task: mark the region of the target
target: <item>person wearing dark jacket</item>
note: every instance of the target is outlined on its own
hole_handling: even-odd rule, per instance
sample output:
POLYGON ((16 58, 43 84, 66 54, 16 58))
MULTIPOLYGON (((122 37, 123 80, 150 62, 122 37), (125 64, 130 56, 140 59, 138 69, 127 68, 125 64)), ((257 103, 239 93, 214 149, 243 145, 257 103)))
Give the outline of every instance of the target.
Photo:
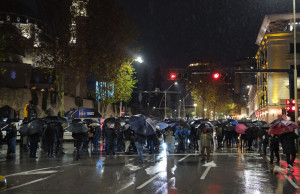
POLYGON ((246 131, 246 133, 248 144, 248 151, 253 151, 252 146, 254 135, 254 131, 253 127, 248 127, 250 128, 246 129, 245 133, 246 131))
POLYGON ((138 159, 139 163, 143 163, 143 148, 146 142, 146 136, 135 133, 135 143, 138 153, 138 159))
POLYGON ((7 151, 7 156, 9 157, 11 155, 15 155, 16 151, 16 139, 17 133, 16 124, 12 123, 10 123, 5 129, 7 132, 6 136, 8 148, 7 151))
POLYGON ((57 141, 56 148, 56 154, 66 154, 63 151, 63 139, 64 131, 62 125, 59 123, 58 122, 55 126, 56 130, 56 137, 57 141))
POLYGON ((124 136, 125 148, 124 152, 126 153, 124 154, 129 154, 130 152, 129 148, 130 148, 131 141, 132 131, 128 123, 127 125, 126 123, 125 127, 127 127, 127 131, 126 129, 123 134, 124 136))
POLYGON ((44 138, 47 149, 48 156, 49 158, 53 158, 53 151, 56 138, 56 124, 54 123, 49 123, 47 127, 44 132, 44 138))
POLYGON ((110 153, 115 156, 116 155, 115 152, 115 143, 117 136, 115 129, 111 128, 109 128, 107 127, 104 132, 104 135, 106 139, 106 156, 109 157, 110 153))
POLYGON ((279 163, 280 162, 279 151, 279 137, 277 135, 271 134, 270 145, 270 162, 268 163, 272 164, 273 162, 274 156, 274 152, 277 160, 276 163, 279 163))
POLYGON ((286 154, 287 162, 288 165, 287 170, 294 169, 293 166, 294 160, 295 162, 296 154, 296 150, 294 140, 298 138, 298 135, 293 132, 288 132, 290 133, 285 133, 281 135, 280 134, 280 139, 282 146, 284 155, 285 154, 286 154))
POLYGON ((261 130, 259 136, 261 140, 263 148, 263 153, 265 157, 267 154, 267 146, 269 142, 269 138, 268 129, 263 129, 265 130, 261 130))
POLYGON ((35 158, 33 159, 37 158, 36 156, 38 145, 38 143, 40 139, 40 135, 39 133, 35 133, 35 134, 28 135, 28 137, 30 145, 29 148, 30 146, 30 158, 35 158))
POLYGON ((79 160, 80 158, 80 150, 84 140, 85 140, 88 135, 86 134, 88 133, 72 133, 72 137, 74 138, 74 145, 76 148, 76 160, 79 160))

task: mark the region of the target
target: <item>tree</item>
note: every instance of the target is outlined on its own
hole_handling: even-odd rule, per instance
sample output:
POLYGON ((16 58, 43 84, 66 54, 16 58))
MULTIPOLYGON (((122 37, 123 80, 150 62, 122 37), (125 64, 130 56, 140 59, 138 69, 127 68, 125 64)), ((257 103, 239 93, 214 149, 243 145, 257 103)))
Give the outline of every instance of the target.
POLYGON ((71 2, 70 0, 62 1, 64 2, 53 0, 55 1, 47 0, 39 4, 39 8, 42 14, 40 18, 43 24, 40 28, 33 29, 33 37, 39 41, 38 45, 34 45, 33 50, 33 54, 34 58, 35 66, 55 74, 55 78, 56 90, 58 94, 58 98, 60 106, 60 116, 64 116, 64 94, 65 88, 64 88, 66 76, 66 72, 70 73, 72 69, 71 56, 72 48, 69 43, 70 38, 70 34, 69 25, 71 16, 69 10, 71 2), (44 14, 42 13, 48 13, 51 15, 44 14))
POLYGON ((88 75, 92 74, 99 83, 101 83, 101 89, 103 97, 99 99, 105 113, 107 105, 122 99, 123 100, 128 99, 128 93, 133 91, 130 89, 125 91, 118 86, 122 86, 121 82, 127 83, 125 85, 132 87, 131 84, 135 82, 133 79, 133 73, 128 77, 127 76, 119 77, 119 73, 123 74, 127 71, 132 71, 128 65, 133 59, 131 54, 135 49, 132 48, 137 36, 137 29, 124 13, 122 9, 117 4, 116 0, 105 0, 101 1, 95 0, 90 0, 88 3, 86 8, 88 16, 79 20, 77 27, 77 41, 78 45, 75 49, 74 55, 77 62, 82 64, 84 67, 82 72, 88 75), (114 97, 109 97, 110 93, 114 86, 114 97), (130 77, 131 80, 126 80, 130 77))

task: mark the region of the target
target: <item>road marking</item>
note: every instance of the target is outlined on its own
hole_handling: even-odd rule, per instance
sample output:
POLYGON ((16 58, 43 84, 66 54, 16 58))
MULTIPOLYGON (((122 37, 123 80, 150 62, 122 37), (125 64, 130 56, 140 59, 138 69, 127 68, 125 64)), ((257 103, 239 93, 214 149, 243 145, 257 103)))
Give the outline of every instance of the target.
MULTIPOLYGON (((26 175, 34 172, 41 171, 49 169, 60 168, 58 167, 72 166, 81 164, 82 163, 78 163, 74 164, 70 164, 61 166, 57 166, 44 168, 38 169, 27 171, 16 173, 8 175, 5 175, 5 177, 8 177, 20 175, 26 175)), ((43 174, 42 172, 41 174, 43 174)), ((46 174, 45 172, 44 174, 46 174)))
POLYGON ((137 187, 137 189, 141 189, 146 186, 146 185, 150 183, 154 180, 160 175, 158 174, 156 175, 141 185, 137 187))
POLYGON ((245 161, 244 155, 242 153, 241 155, 241 160, 244 161, 245 161))
POLYGON ((205 178, 212 166, 208 166, 200 178, 202 180, 206 179, 205 178))
POLYGON ((295 189, 299 189, 300 187, 294 182, 286 175, 283 176, 290 182, 290 183, 295 189))
POLYGON ((8 177, 20 175, 24 175, 29 173, 38 171, 45 170, 53 168, 58 168, 62 166, 54 166, 56 167, 51 167, 38 169, 34 170, 26 171, 18 173, 11 174, 9 175, 5 175, 5 177, 8 177))
POLYGON ((189 154, 184 157, 178 160, 178 162, 180 162, 184 160, 192 154, 189 154))
POLYGON ((53 176, 55 175, 50 175, 50 176, 43 178, 38 179, 24 184, 9 188, 2 191, 2 192, 18 188, 32 184, 38 182, 43 181, 52 177, 53 176))

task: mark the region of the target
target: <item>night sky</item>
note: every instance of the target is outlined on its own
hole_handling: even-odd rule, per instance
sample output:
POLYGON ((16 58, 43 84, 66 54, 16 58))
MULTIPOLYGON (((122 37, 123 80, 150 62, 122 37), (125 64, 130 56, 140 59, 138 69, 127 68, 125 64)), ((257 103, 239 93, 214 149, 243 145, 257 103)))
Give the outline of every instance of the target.
MULTIPOLYGON (((292 0, 119 0, 125 11, 136 19, 136 23, 141 34, 138 42, 143 46, 141 53, 144 56, 147 66, 180 67, 184 67, 193 62, 209 61, 218 62, 224 65, 230 65, 235 61, 242 58, 254 56, 257 48, 255 41, 264 17, 267 14, 292 13, 292 0)), ((300 2, 296 5, 300 9, 300 2)))

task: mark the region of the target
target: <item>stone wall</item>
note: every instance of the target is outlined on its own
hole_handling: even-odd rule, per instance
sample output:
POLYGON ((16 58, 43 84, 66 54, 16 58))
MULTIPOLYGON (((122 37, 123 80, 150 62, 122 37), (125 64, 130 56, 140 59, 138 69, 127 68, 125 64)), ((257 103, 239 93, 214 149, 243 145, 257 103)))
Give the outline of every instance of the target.
MULTIPOLYGON (((0 88, 0 107, 2 107, 7 105, 14 109, 19 111, 20 115, 20 118, 24 118, 24 109, 25 105, 29 103, 32 99, 31 94, 31 90, 29 89, 22 89, 4 88, 0 88)), ((43 92, 39 91, 37 91, 38 101, 38 105, 34 106, 37 112, 37 117, 42 117, 46 116, 46 112, 42 110, 42 104, 43 92)), ((57 98, 56 100, 56 104, 51 104, 50 101, 50 97, 48 94, 47 107, 47 112, 51 115, 57 115, 59 112, 59 102, 57 98)), ((74 97, 65 96, 64 99, 64 112, 68 111, 73 108, 77 108, 74 97)), ((116 108, 116 112, 113 112, 112 106, 108 106, 107 109, 106 113, 106 117, 109 117, 110 115, 115 116, 119 116, 119 110, 120 109, 116 108)), ((94 105, 92 100, 83 99, 83 106, 81 107, 88 108, 94 108, 94 105)), ((98 110, 101 114, 103 119, 105 117, 105 113, 104 112, 100 112, 100 105, 98 102, 98 110)))

